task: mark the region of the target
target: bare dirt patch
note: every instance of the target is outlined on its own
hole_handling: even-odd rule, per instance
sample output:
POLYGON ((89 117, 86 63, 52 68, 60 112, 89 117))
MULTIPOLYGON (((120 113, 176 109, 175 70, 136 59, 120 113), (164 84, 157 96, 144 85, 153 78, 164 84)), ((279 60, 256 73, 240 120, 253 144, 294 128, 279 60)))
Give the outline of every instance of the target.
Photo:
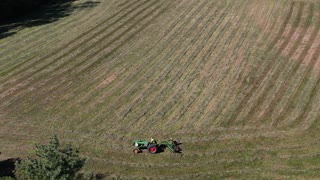
POLYGON ((116 79, 116 75, 114 74, 110 76, 103 81, 100 85, 101 86, 105 86, 111 83, 116 79))
MULTIPOLYGON (((292 54, 290 54, 291 49, 293 44, 297 41, 299 37, 304 30, 305 27, 290 27, 292 28, 296 28, 295 32, 292 37, 288 37, 288 36, 290 29, 289 27, 284 33, 282 40, 279 41, 275 47, 275 48, 279 49, 281 45, 281 42, 287 40, 287 38, 290 38, 289 44, 288 44, 287 48, 283 49, 281 53, 284 56, 297 61, 302 59, 300 58, 303 58, 301 62, 303 66, 307 67, 309 63, 312 59, 313 58, 318 58, 313 56, 319 51, 320 38, 320 34, 318 32, 318 35, 314 38, 316 39, 312 39, 313 43, 314 44, 310 44, 310 39, 314 30, 314 28, 309 28, 306 33, 305 32, 301 41, 296 48, 295 52, 292 54), (307 49, 309 45, 310 46, 305 57, 301 57, 301 53, 307 49)), ((316 63, 314 67, 315 70, 320 70, 320 64, 316 63)))
MULTIPOLYGON (((309 63, 315 58, 319 59, 319 58, 318 54, 319 56, 320 46, 320 34, 319 31, 316 37, 315 36, 314 42, 311 46, 306 56, 303 60, 302 62, 303 66, 308 66, 309 63)), ((316 64, 315 62, 313 69, 317 71, 315 72, 319 72, 320 70, 320 64, 318 61, 316 64)))

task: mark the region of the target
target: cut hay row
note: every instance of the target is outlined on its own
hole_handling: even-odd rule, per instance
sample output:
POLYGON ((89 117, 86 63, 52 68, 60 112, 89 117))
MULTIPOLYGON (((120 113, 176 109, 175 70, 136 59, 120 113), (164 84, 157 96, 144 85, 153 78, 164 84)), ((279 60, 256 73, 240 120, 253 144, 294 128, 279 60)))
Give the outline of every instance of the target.
MULTIPOLYGON (((119 72, 112 72, 104 71, 107 73, 97 73, 98 71, 96 72, 86 78, 90 79, 95 78, 92 80, 90 80, 90 84, 84 84, 75 88, 74 88, 72 92, 68 92, 69 95, 66 97, 70 97, 68 99, 77 101, 73 103, 69 102, 67 103, 69 104, 63 103, 63 104, 69 107, 76 106, 76 104, 80 102, 84 102, 89 103, 88 101, 93 102, 106 97, 100 93, 104 91, 109 88, 110 88, 109 84, 113 82, 113 75, 118 77, 119 72), (111 77, 109 81, 106 77, 111 77), (86 91, 82 91, 86 87, 86 91)), ((108 61, 109 63, 107 67, 100 67, 106 69, 112 69, 117 67, 112 66, 110 57, 108 61)), ((126 57, 126 55, 121 55, 121 59, 126 57)), ((178 5, 187 4, 185 3, 181 3, 178 5)), ((131 49, 135 46, 130 46, 131 49)), ((63 111, 64 107, 60 110, 63 111)), ((67 87, 61 87, 64 88, 69 88, 67 87)), ((85 105, 90 107, 90 105, 85 105)), ((65 108, 66 111, 68 109, 66 108, 65 108)), ((131 64, 129 65, 133 65, 135 64, 131 64)), ((121 70, 120 73, 122 72, 121 70)))
MULTIPOLYGON (((294 89, 299 90, 303 90, 302 85, 303 82, 307 82, 307 78, 310 78, 312 75, 312 69, 315 65, 317 61, 317 49, 314 53, 310 51, 314 45, 316 39, 318 39, 320 23, 318 26, 312 29, 312 32, 306 34, 310 34, 308 40, 306 41, 306 45, 303 50, 299 51, 301 52, 296 61, 294 65, 291 69, 289 69, 290 74, 286 76, 287 78, 283 83, 282 85, 276 94, 276 95, 269 105, 269 110, 268 108, 262 117, 264 119, 266 114, 273 114, 271 113, 277 109, 275 109, 276 105, 276 102, 280 102, 282 96, 283 98, 284 94, 286 94, 290 84, 289 82, 296 81, 297 81, 297 79, 293 79, 300 69, 303 68, 303 61, 308 60, 307 55, 310 56, 312 60, 308 63, 306 71, 303 74, 302 78, 296 83, 300 86, 294 88, 294 89)), ((308 30, 304 30, 301 34, 296 44, 298 45, 302 40, 304 35, 307 31, 308 30)), ((276 125, 279 121, 275 121, 272 125, 276 125)), ((310 7, 314 7, 313 3, 312 5, 311 3, 310 7)), ((318 18, 318 22, 320 22, 320 18, 318 18)), ((292 53, 288 53, 290 54, 294 54, 293 50, 292 53)), ((289 93, 294 95, 296 93, 289 93)), ((290 97, 290 99, 295 99, 292 97, 290 97)), ((290 58, 294 59, 294 56, 290 58)))
MULTIPOLYGON (((25 61, 29 60, 35 57, 43 55, 44 53, 48 53, 47 49, 55 50, 54 53, 60 52, 61 48, 57 49, 53 49, 53 45, 58 44, 61 46, 61 38, 64 41, 70 37, 72 37, 80 30, 78 29, 83 29, 84 22, 86 22, 86 27, 91 26, 97 23, 100 17, 103 13, 102 9, 97 9, 97 11, 92 11, 91 10, 89 14, 86 10, 76 10, 70 18, 68 16, 68 21, 62 21, 62 23, 58 22, 52 23, 52 27, 41 26, 32 30, 26 31, 25 34, 19 31, 19 38, 15 38, 14 41, 6 41, 11 43, 2 45, 1 52, 1 69, 6 69, 6 72, 13 68, 9 66, 20 58, 24 59, 23 63, 27 63, 25 61), (61 34, 62 32, 66 37, 61 36, 57 39, 57 34, 61 34), (17 44, 23 45, 17 49, 17 44)), ((103 8, 103 10, 111 10, 103 8)), ((76 8, 76 5, 71 6, 76 8)), ((18 64, 15 64, 15 68, 18 64)), ((81 3, 86 3, 84 2, 78 2, 81 3)), ((103 7, 102 5, 98 7, 103 7)), ((4 73, 1 73, 2 76, 4 73)))
MULTIPOLYGON (((225 114, 224 113, 224 106, 220 105, 226 102, 225 97, 218 95, 217 93, 226 91, 230 91, 228 89, 224 90, 221 90, 225 85, 216 82, 223 82, 224 78, 223 78, 219 81, 215 81, 214 84, 205 91, 206 95, 201 95, 206 102, 205 98, 212 100, 204 103, 206 103, 206 108, 202 108, 201 112, 202 111, 204 111, 203 115, 199 117, 200 121, 203 121, 203 119, 207 119, 208 123, 210 121, 211 123, 212 119, 214 119, 219 118, 214 116, 225 114), (220 98, 220 102, 217 102, 218 98, 220 98), (212 118, 207 118, 210 117, 212 118)), ((251 47, 249 45, 246 52, 246 56, 247 58, 251 55, 250 50, 251 49, 256 46, 254 41, 258 42, 264 37, 260 32, 260 36, 256 39, 255 37, 250 43, 251 47)), ((216 77, 222 76, 218 74, 225 74, 223 73, 218 73, 212 74, 212 73, 208 75, 207 76, 207 82, 211 82, 209 80, 213 78, 216 79, 216 77)), ((243 65, 244 69, 248 66, 247 65, 243 65)), ((247 63, 248 59, 243 63, 247 63)), ((219 119, 214 121, 219 122, 219 119)), ((234 88, 230 88, 231 91, 234 88)), ((229 77, 224 75, 224 77, 229 77)), ((234 97, 237 98, 237 97, 238 96, 234 97)), ((222 122, 225 123, 227 122, 222 122)))
MULTIPOLYGON (((95 25, 89 29, 82 33, 77 37, 72 40, 66 44, 65 45, 61 45, 58 49, 54 49, 51 53, 46 53, 44 57, 40 58, 37 62, 35 58, 36 57, 38 56, 34 56, 30 58, 26 61, 18 64, 10 68, 7 68, 6 71, 2 72, 3 76, 4 75, 18 68, 28 62, 31 61, 31 65, 28 66, 21 70, 16 73, 20 73, 26 70, 26 69, 33 68, 36 63, 37 65, 40 60, 40 62, 53 56, 57 56, 62 53, 64 53, 66 49, 72 47, 72 45, 78 45, 72 48, 74 48, 75 49, 79 47, 89 40, 100 34, 106 30, 107 22, 111 22, 111 20, 115 17, 124 12, 126 12, 122 10, 125 10, 131 7, 132 8, 130 12, 132 12, 135 8, 139 6, 139 4, 135 7, 136 6, 130 7, 138 2, 134 0, 134 2, 125 7, 118 12, 113 15, 105 20, 95 25), (92 36, 87 36, 90 35, 92 36)), ((120 19, 127 16, 124 16, 126 15, 120 17, 120 19)), ((141 1, 140 5, 143 3, 141 1)))
MULTIPOLYGON (((231 64, 235 64, 240 65, 235 62, 240 55, 241 54, 237 51, 243 44, 241 39, 247 36, 249 32, 246 27, 253 26, 252 21, 252 17, 245 17, 243 12, 240 19, 232 20, 238 22, 243 22, 243 26, 238 23, 234 26, 229 36, 225 39, 219 40, 224 43, 222 45, 216 44, 210 51, 206 57, 207 61, 206 60, 202 70, 203 72, 201 79, 196 79, 195 83, 196 82, 203 82, 198 86, 202 88, 198 91, 198 97, 193 97, 195 101, 201 99, 201 97, 206 99, 204 103, 209 103, 205 106, 199 106, 197 107, 203 110, 199 110, 197 117, 193 117, 193 115, 187 110, 192 108, 189 107, 184 111, 190 115, 184 117, 188 118, 192 117, 196 126, 200 129, 201 126, 214 127, 215 122, 211 121, 213 116, 205 120, 207 121, 202 121, 200 117, 205 116, 211 113, 211 105, 213 101, 215 95, 215 91, 218 92, 222 88, 226 88, 226 86, 222 83, 224 79, 230 77, 231 75, 232 68, 231 64), (222 73, 219 75, 215 75, 211 74, 210 68, 215 69, 220 69, 222 73), (219 86, 210 86, 204 82, 210 83, 214 82, 214 84, 219 86), (217 59, 219 62, 212 63, 211 59, 217 59), (217 51, 217 47, 222 47, 222 50, 217 51), (211 124, 206 124, 210 118, 211 124), (234 53, 226 53, 228 49, 229 51, 234 53), (222 59, 226 59, 225 61, 221 61, 222 59), (211 95, 210 102, 208 100, 211 95), (209 92, 206 90, 211 89, 209 92), (207 110, 207 112, 204 111, 207 110)), ((222 106, 223 102, 219 102, 219 106, 222 106)), ((243 10, 247 8, 248 2, 247 3, 243 10)), ((224 94, 228 94, 227 89, 226 89, 224 94)), ((199 103, 198 101, 193 103, 199 103)), ((254 42, 251 43, 254 44, 254 42)))
MULTIPOLYGON (((168 76, 173 78, 169 79, 168 82, 172 81, 173 82, 177 81, 179 85, 171 85, 174 87, 176 86, 178 88, 170 88, 172 91, 172 93, 161 92, 167 96, 163 98, 169 100, 168 104, 164 103, 159 108, 155 108, 158 112, 152 114, 161 114, 161 110, 167 113, 163 116, 158 117, 156 121, 162 121, 159 119, 169 119, 170 121, 165 122, 164 126, 172 127, 175 123, 177 119, 182 119, 186 111, 192 102, 192 99, 196 99, 201 87, 204 85, 197 85, 196 81, 200 83, 204 81, 198 78, 199 73, 196 71, 201 71, 201 69, 197 69, 200 63, 206 63, 209 59, 204 57, 211 52, 209 51, 214 52, 214 47, 219 47, 219 43, 222 43, 221 47, 225 48, 218 53, 225 52, 225 49, 230 48, 228 43, 232 41, 235 36, 234 32, 236 28, 239 28, 237 22, 233 25, 229 22, 235 21, 239 22, 243 15, 238 19, 229 19, 225 25, 216 25, 221 26, 221 30, 217 29, 219 33, 215 36, 211 37, 211 41, 215 40, 215 44, 211 44, 207 49, 198 48, 198 51, 193 51, 197 54, 192 54, 187 58, 180 58, 189 64, 184 65, 182 64, 180 65, 184 71, 181 72, 177 72, 177 74, 170 75, 168 76), (201 49, 204 50, 201 56, 197 56, 201 49), (176 102, 171 102, 172 99, 176 100, 176 102), (194 90, 188 88, 190 87, 194 87, 194 90), (229 30, 227 32, 223 31, 227 29, 229 30), (174 78, 180 79, 175 81, 174 78), (191 93, 189 96, 187 92, 191 93), (194 63, 191 65, 188 63, 194 63), (192 79, 185 79, 190 78, 192 79)), ((242 4, 238 6, 236 4, 235 7, 246 7, 242 4)), ((213 27, 209 32, 213 30, 215 31, 217 27, 213 27)), ((229 9, 233 7, 225 7, 229 9)), ((192 117, 188 120, 191 121, 192 117)), ((204 44, 203 42, 199 44, 204 44)))
MULTIPOLYGON (((143 29, 145 27, 143 26, 139 29, 138 30, 138 31, 143 29)), ((150 15, 148 14, 146 15, 145 16, 145 17, 150 15)), ((130 27, 129 29, 131 29, 130 27)), ((120 45, 122 45, 121 43, 120 45)), ((150 20, 149 21, 150 23, 150 20)), ((132 36, 131 35, 131 37, 132 37, 132 36)), ((59 75, 59 74, 58 73, 58 75, 59 75)))
MULTIPOLYGON (((184 33, 183 37, 187 39, 182 42, 178 42, 174 47, 184 50, 182 51, 178 51, 171 55, 166 53, 171 56, 169 63, 165 63, 163 68, 156 71, 161 73, 152 76, 153 82, 147 84, 151 84, 145 87, 141 92, 134 90, 135 94, 130 94, 131 97, 136 97, 135 99, 126 105, 127 107, 119 107, 120 113, 130 109, 131 116, 135 116, 135 109, 142 109, 147 113, 139 118, 145 119, 141 121, 139 120, 139 124, 134 124, 134 126, 138 126, 146 119, 150 119, 149 123, 154 123, 156 128, 161 121, 160 119, 156 120, 152 117, 147 116, 153 114, 155 115, 160 114, 163 107, 157 107, 157 104, 161 103, 165 104, 165 101, 161 100, 170 92, 173 92, 179 89, 181 87, 177 85, 182 78, 180 77, 185 73, 181 72, 186 70, 184 63, 192 62, 196 62, 196 57, 198 52, 189 48, 195 47, 199 47, 194 44, 201 44, 205 46, 208 41, 204 38, 200 38, 204 30, 207 30, 203 26, 210 23, 215 24, 214 22, 210 22, 213 14, 207 18, 199 17, 197 26, 192 26, 188 32, 184 33), (182 71, 177 70, 173 71, 172 67, 178 66, 176 65, 180 66, 182 71), (140 104, 142 95, 147 95, 145 96, 149 98, 145 98, 142 100, 146 103, 140 104), (158 85, 165 82, 170 86, 166 86, 158 87, 158 85), (199 29, 198 34, 194 35, 190 34, 190 33, 198 30, 195 29, 199 29), (172 81, 172 79, 181 79, 178 81, 172 81), (157 109, 158 112, 149 112, 157 109), (193 57, 193 61, 189 61, 191 57, 193 57), (190 36, 193 38, 188 38, 190 36)), ((207 11, 207 13, 200 13, 203 15, 209 14, 210 5, 208 10, 202 9, 207 11)), ((165 55, 164 59, 158 62, 166 62, 166 57, 165 55)), ((129 119, 139 119, 134 117, 132 118, 129 117, 129 119)), ((172 100, 172 98, 168 98, 168 100, 172 100)), ((139 80, 138 82, 133 84, 138 84, 139 80)), ((123 116, 129 116, 127 114, 123 116)), ((225 7, 222 9, 225 10, 225 7)), ((145 126, 148 127, 148 125, 145 126)))
MULTIPOLYGON (((215 59, 222 59, 220 58, 226 54, 222 53, 225 51, 221 51, 218 53, 218 57, 215 59)), ((224 86, 218 86, 214 88, 213 87, 211 91, 216 91, 214 90, 219 89, 223 87, 224 86)), ((211 76, 213 75, 209 76, 210 77, 217 79, 217 82, 220 82, 219 81, 216 76, 211 76)), ((225 74, 229 74, 227 73, 220 73, 224 75, 224 76, 221 77, 226 77, 225 74)), ((208 96, 209 95, 202 95, 203 98, 204 96, 204 98, 208 96)), ((198 121, 200 120, 196 120, 199 118, 191 118, 198 121)), ((231 49, 232 53, 233 52, 236 51, 231 49)), ((204 80, 199 80, 199 82, 203 81, 204 80)), ((208 99, 212 99, 213 98, 208 98, 208 99)), ((211 120, 213 119, 210 119, 211 123, 212 122, 211 120)), ((209 97, 211 96, 211 95, 210 93, 209 97)), ((224 66, 223 64, 222 67, 224 66)), ((227 72, 229 71, 228 69, 227 72)), ((201 108, 204 109, 206 108, 201 108)), ((208 67, 207 65, 206 67, 208 67)), ((216 83, 218 84, 220 83, 216 83)), ((211 94, 213 95, 215 94, 211 94)), ((249 21, 248 22, 249 24, 249 21)))
MULTIPOLYGON (((55 59, 48 64, 46 64, 43 66, 36 69, 35 68, 36 72, 32 72, 32 74, 22 76, 24 77, 17 80, 15 80, 21 82, 26 81, 28 81, 28 78, 35 76, 38 73, 40 73, 47 69, 49 65, 50 66, 53 66, 52 69, 49 73, 51 72, 55 72, 60 69, 65 67, 68 63, 73 62, 71 61, 66 61, 59 64, 57 62, 58 58, 64 58, 64 56, 69 54, 70 52, 65 54, 61 56, 63 57, 60 56, 56 59, 55 59), (54 65, 57 64, 56 68, 52 65, 54 65)), ((104 35, 103 38, 105 38, 112 37, 118 30, 119 29, 114 29, 116 30, 112 30, 109 34, 104 35)), ((84 50, 79 53, 81 54, 74 57, 71 57, 76 59, 78 58, 88 51, 87 49, 82 49, 84 50)), ((46 72, 41 75, 36 76, 38 77, 37 80, 42 80, 40 79, 49 74, 47 73, 49 72, 46 72)), ((152 4, 149 4, 149 6, 145 7, 136 14, 138 14, 149 8, 152 4)), ((111 39, 111 41, 115 41, 120 37, 123 35, 121 33, 120 36, 115 37, 117 38, 111 39)), ((128 28, 122 33, 125 34, 130 30, 132 30, 128 28)), ((93 45, 95 48, 99 43, 99 42, 93 45)), ((73 48, 71 52, 76 50, 78 48, 73 48)), ((129 19, 129 21, 134 18, 136 18, 136 16, 133 16, 133 18, 129 19)), ((121 27, 120 28, 124 27, 124 24, 123 24, 119 26, 121 27)), ((146 15, 142 18, 146 18, 148 16, 146 15)), ((28 83, 27 85, 32 85, 32 83, 28 83)), ((137 19, 139 20, 135 22, 138 22, 142 19, 137 19)), ((102 48, 99 49, 98 52, 102 50, 102 48)), ((100 40, 99 39, 100 43, 102 42, 101 38, 100 40)), ((6 87, 7 84, 2 85, 6 87)), ((132 27, 136 24, 134 24, 130 27, 132 27)), ((92 54, 96 52, 91 53, 92 54)))
MULTIPOLYGON (((170 57, 170 52, 169 54, 168 52, 163 54, 165 55, 161 57, 162 56, 158 56, 160 57, 164 59, 166 59, 170 57)), ((183 38, 181 38, 179 42, 178 40, 176 43, 177 43, 177 47, 182 47, 180 46, 181 44, 179 43, 183 43, 180 41, 183 40, 183 38)), ((202 3, 201 6, 197 7, 199 9, 204 7, 205 5, 205 3, 202 3)), ((106 116, 103 113, 98 113, 98 115, 101 115, 106 116)), ((140 86, 136 86, 136 83, 135 83, 131 85, 135 85, 133 87, 138 87, 140 86)), ((199 12, 198 10, 194 10, 193 13, 199 12)), ((122 93, 122 94, 126 95, 128 93, 126 92, 122 93)), ((131 91, 128 92, 132 91, 129 89, 131 88, 123 88, 131 91)), ((109 109, 107 108, 102 108, 105 109, 104 111, 109 109)), ((158 63, 162 61, 156 61, 158 63)), ((121 102, 121 100, 119 101, 115 101, 117 102, 121 102)), ((118 106, 114 104, 114 108, 116 106, 118 106)), ((94 119, 100 118, 101 117, 98 117, 94 119)), ((172 50, 174 50, 178 49, 176 48, 174 49, 172 50)), ((130 82, 134 82, 136 81, 132 81, 130 82)), ((189 21, 185 21, 188 22, 189 24, 189 21)), ((118 97, 121 98, 121 96, 118 97)), ((194 16, 189 16, 192 17, 194 16)), ((166 65, 168 64, 163 64, 166 65)), ((192 26, 191 28, 193 28, 192 26)), ((173 53, 172 51, 171 53, 173 53)), ((152 60, 151 58, 150 60, 152 60)), ((117 91, 116 93, 118 93, 117 91)), ((117 122, 116 120, 115 122, 117 122)), ((105 105, 105 102, 104 103, 105 105)))
MULTIPOLYGON (((272 98, 268 98, 266 93, 270 92, 274 92, 274 90, 269 89, 274 86, 270 84, 269 83, 269 88, 265 89, 262 94, 259 98, 257 102, 259 103, 254 105, 255 108, 252 108, 250 112, 249 111, 249 116, 254 112, 259 112, 259 110, 257 109, 259 106, 264 100, 264 98, 270 99, 272 98)), ((270 78, 276 80, 280 82, 282 81, 278 80, 281 71, 282 72, 290 72, 290 70, 287 70, 283 71, 284 67, 278 66, 275 72, 270 78)), ((296 51, 296 49, 298 45, 302 38, 303 38, 302 35, 301 35, 296 42, 292 47, 295 48, 291 51, 296 51), (301 39, 299 39, 300 37, 301 39)), ((262 117, 264 117, 268 115, 269 116, 268 120, 269 118, 270 120, 270 115, 268 111, 266 115, 266 113, 261 116, 262 117)), ((294 75, 295 71, 293 71, 292 74, 291 74, 285 77, 291 77, 294 75)), ((302 33, 304 35, 306 31, 307 33, 307 27, 302 33)), ((246 120, 250 119, 250 117, 245 117, 246 120)), ((254 119, 260 118, 256 116, 255 115, 254 119)), ((288 65, 288 63, 286 63, 281 65, 285 66, 283 65, 288 65)), ((313 44, 309 42, 308 44, 313 44)), ((305 57, 300 57, 303 58, 305 57)), ((311 6, 313 6, 312 4, 311 6)), ((314 33, 316 33, 315 31, 314 33)), ((307 48, 306 50, 308 50, 307 48)))
MULTIPOLYGON (((160 61, 151 61, 152 59, 151 57, 149 62, 157 62, 157 63, 160 61)), ((102 95, 98 96, 97 97, 101 98, 105 97, 102 95)), ((134 76, 139 77, 139 74, 134 74, 134 76)), ((132 75, 129 74, 124 77, 129 77, 132 75)), ((125 72, 132 73, 131 71, 127 71, 125 72)), ((138 67, 134 67, 136 69, 140 69, 138 67)), ((126 80, 126 78, 123 78, 122 80, 126 80)), ((117 87, 116 83, 114 86, 115 87, 117 87)), ((90 101, 94 99, 90 98, 90 101)), ((175 36, 171 36, 172 38, 175 36)), ((190 7, 192 7, 191 5, 190 7)), ((194 12, 196 12, 195 10, 194 12)), ((126 89, 128 89, 127 87, 126 89)), ((116 93, 118 93, 117 91, 116 93)), ((88 106, 90 106, 89 104, 88 106)), ((121 81, 121 78, 120 80, 121 81)), ((111 96, 112 98, 112 95, 111 96)))
MULTIPOLYGON (((76 100, 75 98, 74 100, 76 100)), ((71 90, 71 89, 70 88, 70 90, 71 90)))
MULTIPOLYGON (((168 81, 168 78, 172 78, 176 76, 174 75, 169 75, 172 67, 171 63, 167 64, 166 62, 164 68, 155 70, 158 72, 162 72, 160 74, 156 74, 156 77, 151 79, 152 80, 153 80, 151 85, 146 87, 145 90, 147 91, 143 91, 139 94, 135 95, 130 94, 130 96, 135 97, 135 96, 139 97, 143 94, 148 94, 155 91, 153 89, 157 90, 154 92, 159 92, 162 94, 167 94, 164 92, 168 90, 170 91, 174 90, 174 83, 168 83, 171 85, 168 87, 166 87, 162 89, 161 88, 157 88, 157 84, 161 84, 164 81, 168 81)), ((122 111, 119 113, 127 111, 126 109, 130 109, 130 106, 132 107, 135 103, 135 101, 137 102, 141 102, 141 98, 135 98, 135 99, 129 107, 122 108, 122 111)), ((187 49, 183 51, 185 52, 172 52, 183 57, 187 53, 187 49)), ((173 47, 177 47, 190 48, 189 46, 183 44, 180 46, 179 44, 183 42, 177 42, 179 43, 173 47)), ((180 57, 177 59, 170 59, 170 62, 174 63, 178 63, 180 62, 176 62, 180 59, 185 59, 180 57)), ((155 95, 151 95, 150 101, 152 101, 152 96, 157 97, 157 100, 158 98, 160 103, 161 101, 157 95, 156 93, 155 95)), ((222 13, 220 18, 218 18, 219 24, 223 21, 220 19, 224 17, 222 13)), ((154 105, 145 105, 148 106, 145 110, 146 112, 150 107, 154 107, 154 105)), ((167 58, 167 56, 165 56, 161 62, 164 62, 167 58)), ((130 91, 140 93, 138 91, 129 89, 130 91)), ((150 74, 145 76, 152 76, 152 74, 148 73, 150 74)), ((141 117, 141 118, 145 119, 146 117, 145 116, 141 117)), ((147 102, 148 102, 148 99, 143 100, 147 102)), ((130 114, 134 116, 135 116, 135 113, 130 114)), ((196 35, 194 39, 198 39, 196 35)), ((146 79, 141 79, 142 82, 146 79)), ((135 126, 140 126, 137 124, 135 124, 135 126)), ((192 40, 193 39, 188 40, 191 42, 192 40)), ((154 108, 155 111, 158 108, 154 108)), ((189 41, 185 41, 184 43, 188 42, 189 41)), ((191 51, 189 52, 193 52, 195 51, 191 51)), ((169 54, 164 54, 167 55, 169 54)), ((160 66, 155 66, 158 67, 160 66)), ((138 83, 133 83, 136 84, 138 83)))
MULTIPOLYGON (((268 98, 267 95, 269 92, 273 92, 276 91, 271 88, 274 88, 274 84, 272 83, 267 83, 267 85, 263 90, 259 90, 260 92, 259 91, 260 94, 256 96, 257 98, 257 103, 253 104, 254 108, 251 109, 248 114, 245 118, 246 120, 251 119, 252 119, 252 116, 256 119, 264 116, 265 115, 257 116, 251 115, 255 112, 262 112, 259 110, 258 109, 263 102, 265 98, 268 98)), ((279 66, 272 68, 275 72, 271 75, 270 74, 270 79, 272 79, 276 81, 277 82, 281 82, 280 79, 282 74, 280 73, 285 72, 287 72, 282 70, 284 70, 286 65, 288 65, 288 61, 286 61, 280 58, 281 59, 278 60, 283 62, 279 63, 279 66)), ((291 53, 291 52, 295 52, 298 47, 300 42, 304 36, 308 29, 306 27, 301 33, 301 35, 297 34, 298 38, 292 43, 291 49, 287 51, 289 51, 289 58, 291 53)), ((290 38, 293 37, 295 33, 294 32, 289 35, 288 42, 292 39, 290 38)), ((311 18, 313 14, 313 11, 310 11, 309 17, 311 14, 311 18)), ((298 17, 301 17, 301 14, 298 14, 298 17)), ((261 120, 264 121, 264 122, 269 120, 261 120)), ((299 13, 302 13, 302 11, 299 11, 299 13)), ((297 24, 298 22, 300 20, 297 20, 297 24)), ((268 113, 269 115, 267 116, 270 116, 270 114, 268 113)), ((294 30, 290 31, 291 32, 294 30)))
MULTIPOLYGON (((253 70, 258 73, 255 78, 256 82, 254 87, 251 88, 249 92, 246 93, 244 97, 240 102, 237 107, 232 114, 227 117, 227 120, 222 123, 225 125, 232 123, 235 119, 236 120, 239 115, 246 106, 251 97, 254 97, 251 95, 255 92, 259 92, 255 89, 261 87, 264 77, 268 77, 267 74, 271 69, 272 71, 272 65, 274 65, 271 60, 266 61, 267 58, 264 55, 263 59, 264 58, 267 64, 261 64, 258 69, 253 70), (258 72, 262 72, 261 74, 258 72)), ((283 24, 279 30, 277 37, 276 35, 276 40, 273 40, 273 41, 267 50, 266 54, 271 53, 268 51, 272 51, 271 47, 274 47, 279 40, 283 33, 284 33, 287 26, 292 16, 295 11, 293 10, 298 10, 295 6, 292 2, 288 13, 286 18, 285 19, 283 24)), ((246 86, 241 87, 240 85, 238 93, 239 91, 238 97, 240 97, 240 93, 242 93, 246 87, 246 86)), ((282 49, 290 42, 287 40, 281 44, 281 49, 282 49)), ((294 32, 294 28, 291 28, 290 34, 292 35, 294 32)), ((300 5, 299 8, 300 12, 302 12, 302 5, 300 5)), ((247 83, 241 83, 241 85, 245 85, 247 83)), ((252 74, 249 76, 253 76, 252 74)))
POLYGON ((138 7, 145 3, 143 1, 139 3, 137 2, 133 3, 137 5, 131 7, 133 8, 128 10, 131 10, 127 12, 122 16, 121 16, 115 20, 113 18, 122 13, 123 12, 118 12, 113 16, 100 23, 93 27, 92 27, 78 37, 71 41, 67 44, 52 52, 46 55, 46 56, 36 60, 33 60, 32 63, 25 67, 24 66, 22 70, 17 71, 16 74, 12 74, 10 77, 12 78, 14 75, 21 74, 21 72, 25 71, 31 68, 34 68, 34 66, 45 60, 49 58, 49 59, 53 56, 58 56, 53 60, 62 59, 70 53, 77 50, 80 46, 81 47, 87 42, 93 39, 94 41, 94 37, 98 36, 102 34, 107 30, 109 30, 109 28, 113 28, 119 21, 120 23, 123 18, 128 18, 128 15, 136 10, 137 6, 138 7), (109 23, 111 24, 106 24, 109 23), (78 41, 81 40, 80 42, 78 41))

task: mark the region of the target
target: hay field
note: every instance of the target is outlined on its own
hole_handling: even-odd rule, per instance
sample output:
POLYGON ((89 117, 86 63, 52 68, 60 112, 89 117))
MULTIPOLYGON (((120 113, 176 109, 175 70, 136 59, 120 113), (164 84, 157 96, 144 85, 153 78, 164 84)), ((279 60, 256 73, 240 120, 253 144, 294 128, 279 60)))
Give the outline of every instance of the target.
POLYGON ((72 3, 74 9, 70 15, 51 23, 19 29, 9 36, 0 39, 0 143, 1 159, 13 157, 25 157, 32 152, 33 143, 45 142, 51 134, 57 134, 60 139, 77 147, 88 160, 85 170, 105 174, 105 178, 122 178, 126 179, 153 178, 209 179, 216 178, 315 178, 320 177, 320 1, 314 0, 110 0, 93 1, 79 0, 72 3), (183 155, 166 152, 153 155, 146 153, 133 155, 131 145, 134 139, 147 139, 151 137, 162 140, 172 137, 182 143, 183 155))

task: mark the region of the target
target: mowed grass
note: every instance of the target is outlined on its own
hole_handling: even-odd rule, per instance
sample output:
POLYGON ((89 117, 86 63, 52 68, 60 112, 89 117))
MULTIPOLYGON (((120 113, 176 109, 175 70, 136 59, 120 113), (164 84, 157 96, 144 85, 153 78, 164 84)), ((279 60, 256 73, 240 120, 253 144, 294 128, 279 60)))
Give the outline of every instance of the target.
POLYGON ((319 177, 320 157, 319 143, 320 115, 320 1, 266 0, 215 1, 211 0, 138 0, 102 1, 89 8, 80 8, 88 1, 80 0, 73 3, 74 10, 71 14, 52 23, 21 29, 16 34, 0 39, 0 143, 1 159, 16 157, 24 158, 32 152, 32 144, 46 141, 51 134, 57 134, 64 143, 69 143, 79 148, 83 156, 88 159, 85 170, 105 174, 107 178, 141 179, 152 178, 210 179, 215 178, 269 178, 282 179, 319 177), (134 155, 131 148, 133 139, 148 139, 152 137, 162 140, 172 137, 182 143, 183 154, 162 153, 153 155, 146 153, 134 155))

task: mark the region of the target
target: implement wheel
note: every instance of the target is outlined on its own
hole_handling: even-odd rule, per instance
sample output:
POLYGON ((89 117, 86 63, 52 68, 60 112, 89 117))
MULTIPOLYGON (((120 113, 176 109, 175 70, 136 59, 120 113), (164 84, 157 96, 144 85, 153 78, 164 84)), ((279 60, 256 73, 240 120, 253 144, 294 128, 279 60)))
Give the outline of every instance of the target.
POLYGON ((135 154, 137 154, 141 151, 138 149, 134 149, 133 152, 135 154))
POLYGON ((182 150, 177 146, 175 146, 174 149, 175 152, 180 152, 182 150))
POLYGON ((150 146, 148 149, 149 153, 153 154, 157 153, 157 147, 155 146, 150 146))

